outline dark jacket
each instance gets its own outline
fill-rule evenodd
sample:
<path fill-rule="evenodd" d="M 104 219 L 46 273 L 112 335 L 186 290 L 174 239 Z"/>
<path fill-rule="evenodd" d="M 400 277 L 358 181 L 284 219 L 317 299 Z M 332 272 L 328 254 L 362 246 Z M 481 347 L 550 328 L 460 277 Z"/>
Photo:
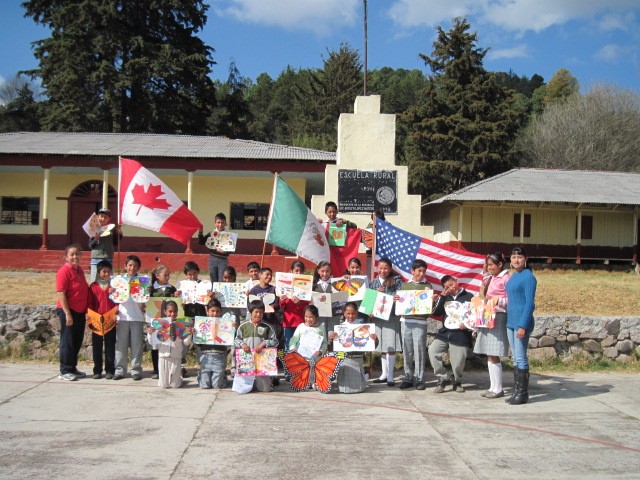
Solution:
<path fill-rule="evenodd" d="M 436 338 L 454 345 L 472 347 L 472 336 L 470 330 L 449 329 L 443 326 L 436 333 Z M 446 316 L 445 307 L 445 303 L 451 301 L 466 302 L 470 302 L 474 295 L 463 289 L 456 297 L 449 295 L 444 297 L 440 296 L 433 311 L 432 316 L 442 317 Z"/>

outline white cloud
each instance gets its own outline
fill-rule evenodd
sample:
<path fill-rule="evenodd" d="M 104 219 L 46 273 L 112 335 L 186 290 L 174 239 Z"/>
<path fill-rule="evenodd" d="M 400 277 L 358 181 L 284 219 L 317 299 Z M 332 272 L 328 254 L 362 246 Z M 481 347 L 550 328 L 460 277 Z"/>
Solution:
<path fill-rule="evenodd" d="M 605 14 L 600 20 L 598 24 L 599 30 L 604 31 L 618 30 L 625 31 L 629 31 L 633 26 L 635 22 L 635 16 L 633 12 L 629 12 L 625 14 Z"/>
<path fill-rule="evenodd" d="M 292 30 L 308 30 L 320 35 L 327 35 L 341 26 L 352 25 L 361 18 L 362 0 L 226 0 L 213 7 L 214 12 L 221 17 L 230 17 L 242 22 L 279 27 Z"/>
<path fill-rule="evenodd" d="M 511 48 L 499 49 L 490 49 L 487 54 L 487 58 L 490 60 L 495 60 L 507 58 L 521 58 L 529 56 L 526 45 L 520 45 Z"/>
<path fill-rule="evenodd" d="M 609 63 L 616 63 L 624 57 L 627 57 L 633 53 L 633 48 L 627 46 L 623 46 L 614 44 L 607 44 L 594 53 L 593 58 L 597 60 Z"/>
<path fill-rule="evenodd" d="M 447 1 L 433 0 L 395 0 L 388 10 L 388 15 L 397 25 L 407 28 L 412 28 L 422 26 L 435 26 L 442 22 L 458 16 L 469 16 L 481 12 L 485 5 L 487 0 L 451 0 Z"/>

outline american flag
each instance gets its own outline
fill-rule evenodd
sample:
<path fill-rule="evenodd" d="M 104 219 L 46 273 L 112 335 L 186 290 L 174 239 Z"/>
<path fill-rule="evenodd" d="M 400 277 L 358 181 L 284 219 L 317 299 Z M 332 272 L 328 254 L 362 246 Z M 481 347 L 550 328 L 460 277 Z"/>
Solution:
<path fill-rule="evenodd" d="M 441 291 L 440 279 L 445 275 L 451 275 L 458 279 L 461 286 L 473 294 L 479 293 L 482 283 L 483 274 L 484 256 L 450 247 L 425 239 L 396 227 L 384 220 L 376 219 L 376 258 L 386 257 L 392 261 L 394 270 L 400 274 L 406 280 L 411 279 L 411 264 L 416 259 L 423 259 L 428 265 L 426 280 L 431 283 L 435 291 Z"/>

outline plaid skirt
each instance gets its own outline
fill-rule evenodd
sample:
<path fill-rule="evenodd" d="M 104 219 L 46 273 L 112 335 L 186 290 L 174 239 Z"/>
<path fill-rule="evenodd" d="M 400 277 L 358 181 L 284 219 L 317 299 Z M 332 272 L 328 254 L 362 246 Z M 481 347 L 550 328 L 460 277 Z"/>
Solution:
<path fill-rule="evenodd" d="M 497 311 L 494 322 L 494 327 L 491 329 L 478 329 L 478 333 L 473 351 L 477 354 L 481 354 L 504 357 L 508 356 L 508 347 L 509 347 L 506 329 L 506 313 Z"/>

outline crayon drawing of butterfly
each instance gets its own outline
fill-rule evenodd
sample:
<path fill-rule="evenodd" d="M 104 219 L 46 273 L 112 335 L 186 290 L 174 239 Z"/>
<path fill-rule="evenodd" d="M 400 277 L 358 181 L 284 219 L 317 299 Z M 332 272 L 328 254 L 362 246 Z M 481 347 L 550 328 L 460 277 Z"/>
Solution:
<path fill-rule="evenodd" d="M 185 318 L 179 318 L 172 322 L 168 319 L 164 318 L 153 319 L 151 325 L 156 331 L 156 337 L 162 342 L 169 340 L 175 341 L 177 338 L 186 339 L 190 334 L 189 328 L 191 327 L 191 321 Z"/>
<path fill-rule="evenodd" d="M 353 277 L 348 279 L 340 279 L 336 280 L 331 283 L 332 288 L 337 292 L 346 291 L 350 297 L 357 295 L 360 290 L 366 285 L 366 278 L 357 278 Z"/>
<path fill-rule="evenodd" d="M 282 363 L 284 367 L 284 372 L 287 379 L 292 390 L 298 392 L 308 389 L 312 386 L 321 393 L 329 393 L 332 387 L 331 383 L 337 376 L 340 367 L 344 358 L 344 352 L 340 352 L 328 353 L 315 363 L 308 360 L 297 352 L 288 352 L 282 356 Z"/>

